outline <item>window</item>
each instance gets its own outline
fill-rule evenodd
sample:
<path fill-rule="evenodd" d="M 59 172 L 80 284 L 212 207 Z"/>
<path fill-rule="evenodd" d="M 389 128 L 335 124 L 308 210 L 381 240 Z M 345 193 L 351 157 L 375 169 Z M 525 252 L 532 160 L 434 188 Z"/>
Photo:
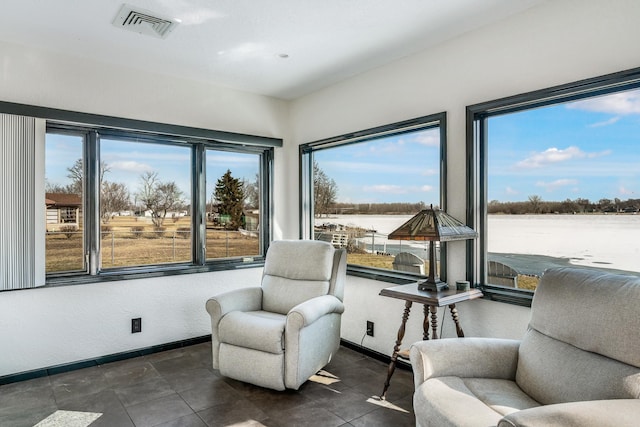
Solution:
<path fill-rule="evenodd" d="M 0 290 L 31 288 L 51 284 L 69 284 L 239 268 L 262 265 L 271 235 L 271 190 L 274 148 L 283 145 L 280 139 L 44 108 L 0 101 L 0 145 L 7 147 L 0 171 L 0 183 L 6 190 L 6 203 L 1 207 L 3 224 L 2 243 L 15 249 L 12 256 L 3 258 Z M 207 182 L 216 182 L 222 172 L 214 167 L 216 155 L 227 172 L 242 184 L 233 193 L 242 209 L 237 223 L 214 222 L 215 213 L 223 213 L 219 206 L 209 205 Z M 210 248 L 206 239 L 209 232 L 224 232 L 223 253 Z M 159 195 L 163 204 L 141 196 Z"/>
<path fill-rule="evenodd" d="M 206 213 L 207 217 L 206 248 L 207 259 L 225 258 L 242 256 L 249 257 L 260 255 L 260 242 L 259 238 L 261 218 L 260 211 L 261 202 L 260 181 L 260 165 L 259 158 L 253 154 L 224 151 L 209 149 L 205 152 L 207 157 L 206 170 L 206 186 L 208 198 Z"/>
<path fill-rule="evenodd" d="M 86 272 L 85 248 L 83 195 L 84 155 L 85 139 L 84 134 L 56 133 L 48 132 L 45 139 L 45 196 L 46 218 L 45 255 L 46 272 L 50 273 L 63 272 Z"/>
<path fill-rule="evenodd" d="M 103 269 L 122 267 L 192 262 L 191 220 L 191 146 L 175 145 L 158 138 L 153 142 L 138 142 L 134 140 L 103 137 L 100 141 L 100 198 L 99 202 L 101 263 Z"/>
<path fill-rule="evenodd" d="M 301 146 L 303 215 L 302 220 L 302 237 L 323 240 L 347 249 L 347 259 L 351 274 L 358 271 L 382 277 L 397 277 L 402 274 L 391 274 L 397 254 L 407 252 L 420 258 L 419 267 L 415 272 L 428 271 L 428 243 L 388 240 L 387 235 L 421 210 L 429 206 L 443 207 L 442 187 L 444 180 L 445 113 L 429 116 L 307 144 Z"/>
<path fill-rule="evenodd" d="M 46 273 L 48 283 L 78 283 L 117 278 L 234 268 L 261 264 L 270 239 L 271 181 L 274 146 L 281 146 L 281 140 L 147 122 L 142 122 L 13 104 L 0 103 L 1 108 L 8 111 L 31 112 L 46 123 L 46 134 L 42 125 L 44 169 L 41 186 L 44 191 L 37 205 L 45 204 L 42 217 L 43 227 L 31 228 L 30 233 L 44 232 L 45 262 L 41 267 Z M 228 195 L 234 200 L 233 210 L 223 200 Z M 90 118 L 101 125 L 79 124 Z"/>
<path fill-rule="evenodd" d="M 618 74 L 469 108 L 475 132 L 470 147 L 477 162 L 475 185 L 470 192 L 478 214 L 475 220 L 482 235 L 475 248 L 475 276 L 489 291 L 513 297 L 518 291 L 532 293 L 545 269 L 558 266 L 573 266 L 602 269 L 640 275 L 637 258 L 640 253 L 640 108 L 640 71 Z"/>
<path fill-rule="evenodd" d="M 127 268 L 202 265 L 217 259 L 235 260 L 249 262 L 263 255 L 267 233 L 259 225 L 266 221 L 264 215 L 267 197 L 262 195 L 271 158 L 270 149 L 251 147 L 237 147 L 221 143 L 110 129 L 95 129 L 49 123 L 45 158 L 47 187 L 47 271 L 50 275 L 86 273 L 93 275 L 112 272 L 123 272 Z M 204 235 L 200 235 L 200 228 L 194 218 L 202 218 Z M 198 185 L 202 180 L 198 172 L 202 168 L 205 186 Z"/>
<path fill-rule="evenodd" d="M 60 207 L 60 223 L 69 224 L 78 224 L 78 216 L 79 207 Z"/>

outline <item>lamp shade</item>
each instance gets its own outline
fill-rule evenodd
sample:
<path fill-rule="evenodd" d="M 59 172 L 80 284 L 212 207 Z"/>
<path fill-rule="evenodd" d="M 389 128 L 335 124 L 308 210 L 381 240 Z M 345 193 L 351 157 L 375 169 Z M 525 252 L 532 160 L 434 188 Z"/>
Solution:
<path fill-rule="evenodd" d="M 388 239 L 393 240 L 436 241 L 448 241 L 474 239 L 478 237 L 477 232 L 441 210 L 432 207 L 428 209 L 424 209 L 388 235 Z"/>

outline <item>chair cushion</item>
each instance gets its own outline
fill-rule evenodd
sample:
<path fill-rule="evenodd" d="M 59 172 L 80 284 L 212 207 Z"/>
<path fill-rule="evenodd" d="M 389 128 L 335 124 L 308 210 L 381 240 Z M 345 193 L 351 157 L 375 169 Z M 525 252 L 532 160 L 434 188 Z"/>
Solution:
<path fill-rule="evenodd" d="M 286 314 L 295 306 L 312 298 L 320 296 L 327 295 L 329 288 L 329 281 L 323 281 L 292 280 L 286 278 L 271 276 L 264 276 L 262 284 L 263 288 L 263 309 L 269 311 L 282 314 Z"/>
<path fill-rule="evenodd" d="M 504 415 L 520 410 L 539 406 L 539 403 L 528 397 L 514 382 L 509 380 L 474 378 L 444 377 L 438 377 L 427 380 L 417 388 L 414 394 L 414 411 L 422 427 L 431 426 L 462 426 L 466 425 L 483 426 L 495 426 Z"/>
<path fill-rule="evenodd" d="M 532 426 L 539 427 L 602 427 L 606 426 L 625 427 L 637 427 L 640 416 L 640 399 L 613 399 L 609 400 L 586 401 L 547 405 L 516 412 L 506 416 L 499 422 L 498 427 Z"/>
<path fill-rule="evenodd" d="M 333 255 L 335 250 L 332 245 L 326 242 L 306 240 L 279 240 L 271 243 L 266 256 L 264 271 L 264 275 L 276 276 L 296 280 L 321 281 L 329 281 L 331 277 L 333 266 Z"/>
<path fill-rule="evenodd" d="M 240 347 L 248 348 L 275 354 L 280 354 L 284 352 L 284 332 L 286 321 L 286 316 L 278 314 L 261 311 L 245 312 L 237 311 L 233 311 L 224 316 L 221 320 L 218 327 L 219 339 L 220 343 L 225 343 Z"/>
<path fill-rule="evenodd" d="M 551 269 L 545 272 L 535 292 L 532 305 L 530 327 L 545 335 L 567 343 L 584 350 L 602 355 L 640 368 L 640 327 L 638 327 L 638 301 L 640 301 L 640 277 L 611 274 L 600 271 L 567 267 Z"/>
<path fill-rule="evenodd" d="M 588 400 L 636 398 L 640 395 L 640 369 L 603 356 L 596 353 L 584 351 L 569 344 L 549 337 L 532 329 L 527 332 L 520 346 L 516 379 L 519 386 L 529 395 L 543 404 L 550 404 Z"/>
<path fill-rule="evenodd" d="M 328 294 L 333 267 L 335 249 L 328 242 L 295 240 L 291 241 L 284 240 L 272 242 L 267 253 L 262 281 L 263 295 L 263 310 L 284 314 L 288 313 L 290 309 L 302 302 L 315 297 Z"/>

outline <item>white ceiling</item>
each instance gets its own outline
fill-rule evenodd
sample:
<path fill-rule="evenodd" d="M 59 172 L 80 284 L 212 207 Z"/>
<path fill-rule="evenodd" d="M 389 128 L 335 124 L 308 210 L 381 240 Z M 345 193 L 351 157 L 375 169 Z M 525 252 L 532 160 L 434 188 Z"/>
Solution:
<path fill-rule="evenodd" d="M 294 99 L 349 77 L 435 45 L 469 31 L 500 20 L 547 0 L 128 0 L 126 4 L 167 17 L 182 21 L 164 40 L 118 28 L 111 24 L 124 2 L 119 0 L 3 0 L 0 18 L 0 40 L 35 47 L 78 57 L 180 77 L 284 99 Z"/>

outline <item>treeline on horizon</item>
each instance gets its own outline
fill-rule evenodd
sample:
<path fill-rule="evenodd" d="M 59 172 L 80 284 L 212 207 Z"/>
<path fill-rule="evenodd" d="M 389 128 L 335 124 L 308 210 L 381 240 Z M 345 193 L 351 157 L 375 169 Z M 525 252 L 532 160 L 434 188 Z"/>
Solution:
<path fill-rule="evenodd" d="M 427 208 L 427 204 L 423 202 L 411 203 L 393 202 L 395 203 L 362 203 L 358 204 L 348 203 L 336 203 L 332 204 L 328 211 L 332 214 L 357 214 L 361 215 L 366 214 L 389 215 L 408 215 L 415 214 L 420 211 Z"/>
<path fill-rule="evenodd" d="M 512 214 L 516 215 L 527 214 L 567 214 L 590 213 L 632 213 L 640 211 L 640 199 L 629 199 L 624 201 L 619 199 L 601 199 L 596 202 L 581 198 L 573 200 L 567 199 L 563 201 L 544 201 L 538 196 L 530 196 L 527 201 L 509 202 L 491 201 L 488 205 L 488 214 Z M 413 215 L 429 206 L 424 202 L 410 203 L 396 202 L 392 203 L 334 203 L 327 210 L 326 214 L 344 214 L 365 215 L 369 214 L 384 215 Z"/>
<path fill-rule="evenodd" d="M 592 213 L 629 213 L 638 212 L 640 205 L 640 199 L 629 199 L 625 201 L 618 199 L 601 199 L 596 202 L 592 202 L 588 199 L 578 198 L 574 200 L 567 199 L 563 201 L 544 201 L 538 196 L 530 196 L 527 201 L 513 202 L 502 202 L 495 200 L 489 202 L 487 209 L 488 214 L 569 214 Z"/>

